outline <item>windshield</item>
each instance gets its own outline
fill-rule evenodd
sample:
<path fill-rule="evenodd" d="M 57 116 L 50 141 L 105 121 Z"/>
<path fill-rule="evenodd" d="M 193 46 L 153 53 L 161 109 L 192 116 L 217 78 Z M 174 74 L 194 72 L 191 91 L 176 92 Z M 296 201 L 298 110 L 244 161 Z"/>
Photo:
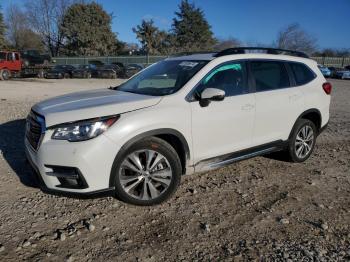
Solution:
<path fill-rule="evenodd" d="M 121 85 L 115 88 L 115 89 L 126 92 L 156 96 L 162 96 L 172 94 L 180 89 L 201 69 L 208 63 L 208 61 L 198 60 L 165 60 L 151 66 Z"/>
<path fill-rule="evenodd" d="M 6 53 L 4 52 L 0 52 L 0 60 L 5 60 L 6 58 Z"/>

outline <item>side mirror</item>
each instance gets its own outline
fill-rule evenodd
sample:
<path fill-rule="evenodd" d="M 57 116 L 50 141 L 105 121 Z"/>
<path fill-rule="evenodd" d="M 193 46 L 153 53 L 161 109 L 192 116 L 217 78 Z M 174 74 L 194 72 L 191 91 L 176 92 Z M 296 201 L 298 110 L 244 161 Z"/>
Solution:
<path fill-rule="evenodd" d="M 201 100 L 216 101 L 220 101 L 224 100 L 225 96 L 225 91 L 221 90 L 222 89 L 212 88 L 206 88 L 201 94 Z"/>

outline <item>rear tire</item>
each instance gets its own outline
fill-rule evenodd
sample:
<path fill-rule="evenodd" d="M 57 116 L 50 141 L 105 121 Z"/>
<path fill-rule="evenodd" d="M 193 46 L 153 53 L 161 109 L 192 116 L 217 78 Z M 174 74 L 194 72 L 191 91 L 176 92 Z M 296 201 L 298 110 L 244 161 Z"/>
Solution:
<path fill-rule="evenodd" d="M 289 158 L 290 162 L 297 162 L 295 163 L 303 162 L 309 158 L 312 153 L 314 149 L 318 132 L 316 127 L 314 123 L 307 119 L 299 119 L 296 123 L 293 129 L 292 134 L 289 140 L 287 151 Z"/>
<path fill-rule="evenodd" d="M 129 147 L 118 154 L 113 166 L 112 173 L 114 180 L 116 197 L 128 203 L 144 206 L 158 204 L 166 200 L 171 197 L 178 187 L 180 183 L 182 172 L 181 162 L 174 148 L 165 141 L 155 137 L 151 137 L 139 141 L 133 144 Z"/>

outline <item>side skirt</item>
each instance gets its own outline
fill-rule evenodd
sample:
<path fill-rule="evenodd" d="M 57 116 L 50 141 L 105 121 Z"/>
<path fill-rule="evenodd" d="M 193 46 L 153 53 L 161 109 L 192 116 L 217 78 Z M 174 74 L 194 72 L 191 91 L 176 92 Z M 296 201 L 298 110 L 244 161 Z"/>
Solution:
<path fill-rule="evenodd" d="M 276 141 L 262 145 L 234 152 L 220 156 L 207 159 L 201 161 L 195 164 L 195 172 L 203 172 L 216 169 L 224 166 L 232 164 L 232 163 L 262 155 L 283 150 L 287 147 L 288 141 L 278 140 L 280 141 Z"/>

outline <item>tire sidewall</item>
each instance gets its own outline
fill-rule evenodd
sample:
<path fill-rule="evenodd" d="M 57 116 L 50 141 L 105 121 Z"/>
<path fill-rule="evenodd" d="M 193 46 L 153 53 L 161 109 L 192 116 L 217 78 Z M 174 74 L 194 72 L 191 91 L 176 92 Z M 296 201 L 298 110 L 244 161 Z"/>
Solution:
<path fill-rule="evenodd" d="M 10 71 L 7 69 L 3 69 L 1 72 L 1 79 L 4 80 L 9 80 L 11 76 Z"/>
<path fill-rule="evenodd" d="M 180 160 L 176 152 L 171 145 L 161 139 L 153 138 L 148 139 L 144 139 L 131 145 L 131 146 L 121 151 L 117 156 L 114 163 L 112 170 L 113 182 L 114 182 L 116 197 L 121 200 L 128 203 L 137 205 L 146 206 L 159 204 L 164 201 L 171 197 L 175 192 L 179 185 L 181 180 L 182 171 L 181 164 Z M 119 173 L 121 166 L 121 164 L 128 155 L 133 152 L 146 149 L 151 150 L 158 152 L 164 156 L 168 161 L 171 167 L 172 171 L 172 180 L 166 192 L 165 191 L 162 195 L 155 199 L 149 200 L 140 200 L 132 197 L 127 194 L 122 187 L 119 178 Z"/>
<path fill-rule="evenodd" d="M 289 150 L 289 155 L 292 161 L 295 162 L 303 162 L 309 158 L 313 152 L 314 148 L 315 148 L 316 140 L 318 134 L 317 129 L 314 123 L 311 121 L 307 119 L 299 119 L 296 124 L 293 131 L 292 135 L 289 141 L 288 152 Z M 302 128 L 307 125 L 311 127 L 313 131 L 314 139 L 311 150 L 310 151 L 304 158 L 300 158 L 296 155 L 295 148 L 295 142 L 297 135 L 301 129 Z"/>

